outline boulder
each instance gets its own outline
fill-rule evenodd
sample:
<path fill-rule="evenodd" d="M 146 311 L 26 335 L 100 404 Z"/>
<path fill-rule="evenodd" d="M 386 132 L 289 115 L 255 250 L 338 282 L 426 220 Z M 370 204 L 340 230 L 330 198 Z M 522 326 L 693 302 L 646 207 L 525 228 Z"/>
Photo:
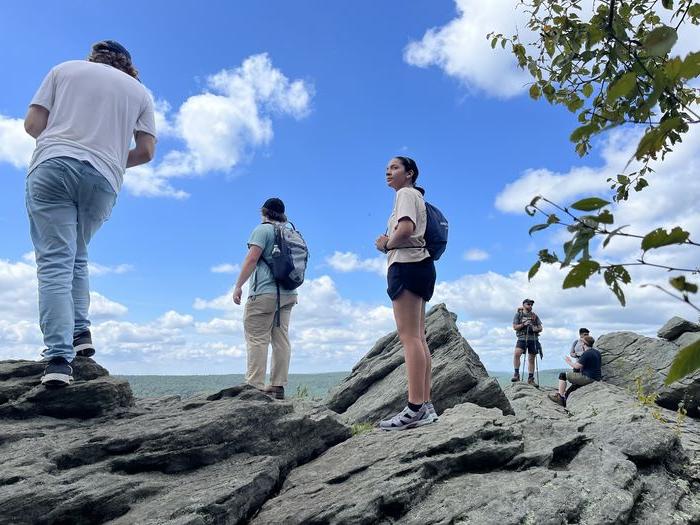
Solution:
<path fill-rule="evenodd" d="M 688 332 L 676 337 L 675 341 L 647 337 L 631 332 L 616 332 L 600 336 L 595 345 L 602 353 L 602 380 L 633 391 L 641 390 L 644 394 L 657 393 L 656 404 L 675 411 L 681 402 L 692 417 L 700 417 L 700 371 L 695 372 L 679 381 L 667 386 L 663 384 L 674 357 L 682 347 L 700 339 L 700 332 Z"/>
<path fill-rule="evenodd" d="M 666 340 L 673 341 L 681 335 L 688 332 L 700 332 L 700 325 L 686 320 L 680 317 L 674 316 L 659 329 L 657 336 Z"/>
<path fill-rule="evenodd" d="M 134 402 L 130 386 L 127 381 L 109 376 L 108 371 L 89 358 L 77 358 L 72 362 L 74 382 L 64 388 L 48 389 L 40 384 L 41 379 L 46 363 L 30 361 L 5 361 L 0 363 L 0 417 L 20 419 L 43 415 L 61 418 L 79 418 L 83 419 L 95 417 L 131 406 Z"/>
<path fill-rule="evenodd" d="M 459 332 L 456 323 L 456 316 L 448 311 L 443 303 L 432 308 L 426 315 L 426 327 L 427 341 L 432 357 L 432 399 L 438 413 L 463 402 L 472 402 L 487 408 L 497 408 L 507 414 L 512 413 L 512 409 L 496 380 L 490 377 L 478 356 Z M 406 405 L 406 372 L 402 346 L 397 333 L 393 332 L 381 338 L 353 369 L 351 373 L 331 394 L 327 403 L 329 408 L 341 414 L 352 423 L 376 422 L 401 410 Z"/>
<path fill-rule="evenodd" d="M 98 419 L 56 419 L 33 412 L 23 419 L 0 419 L 0 523 L 25 524 L 58 523 L 174 523 L 179 524 L 244 523 L 277 491 L 290 470 L 313 459 L 330 447 L 350 437 L 350 429 L 332 412 L 323 407 L 299 405 L 289 401 L 277 402 L 251 387 L 230 388 L 216 395 L 181 402 L 174 397 L 128 407 L 119 412 L 108 413 Z M 33 401 L 40 405 L 50 401 L 42 397 Z M 111 378 L 100 378 L 85 384 Z"/>

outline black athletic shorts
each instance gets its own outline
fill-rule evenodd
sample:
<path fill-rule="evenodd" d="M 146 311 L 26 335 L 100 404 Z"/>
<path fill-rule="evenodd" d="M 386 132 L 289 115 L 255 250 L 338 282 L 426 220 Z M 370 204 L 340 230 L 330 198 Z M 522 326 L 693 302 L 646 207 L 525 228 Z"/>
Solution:
<path fill-rule="evenodd" d="M 522 339 L 518 339 L 515 347 L 523 350 L 527 349 L 527 353 L 532 354 L 538 354 L 537 341 L 534 337 L 527 340 Z"/>
<path fill-rule="evenodd" d="M 395 262 L 388 268 L 387 279 L 388 285 L 387 292 L 392 301 L 398 298 L 403 290 L 408 290 L 423 298 L 427 303 L 432 297 L 436 279 L 436 273 L 433 259 L 429 257 L 419 262 L 407 263 Z"/>

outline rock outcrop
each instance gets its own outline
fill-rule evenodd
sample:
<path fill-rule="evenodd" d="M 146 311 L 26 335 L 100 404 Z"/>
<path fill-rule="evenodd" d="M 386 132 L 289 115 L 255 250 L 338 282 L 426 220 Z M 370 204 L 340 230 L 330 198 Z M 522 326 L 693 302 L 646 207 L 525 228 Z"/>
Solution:
<path fill-rule="evenodd" d="M 243 523 L 276 492 L 289 471 L 350 436 L 350 429 L 328 410 L 308 407 L 297 409 L 292 402 L 278 402 L 250 387 L 235 387 L 206 398 L 196 398 L 182 402 L 176 398 L 154 400 L 106 412 L 113 405 L 103 405 L 98 419 L 59 419 L 42 415 L 43 409 L 21 411 L 23 420 L 0 418 L 0 524 L 76 523 L 155 524 Z M 82 390 L 97 392 L 108 378 L 99 377 L 82 385 L 80 381 L 62 390 L 48 390 L 35 385 L 30 392 L 43 391 L 30 397 L 34 407 L 59 406 L 61 400 L 71 403 L 75 410 L 81 402 L 86 413 L 92 412 L 91 404 L 103 402 L 78 392 Z M 23 403 L 30 402 L 25 394 Z"/>
<path fill-rule="evenodd" d="M 700 339 L 700 326 L 678 318 L 673 318 L 658 332 L 666 338 L 655 338 L 647 337 L 631 332 L 615 332 L 601 336 L 596 343 L 596 347 L 601 350 L 603 380 L 624 388 L 636 389 L 637 380 L 645 391 L 658 393 L 656 403 L 665 408 L 676 410 L 681 402 L 690 415 L 700 418 L 700 370 L 669 386 L 663 385 L 668 371 L 674 358 L 680 349 Z"/>
<path fill-rule="evenodd" d="M 173 524 L 177 525 L 405 523 L 410 524 L 600 524 L 675 525 L 700 523 L 700 421 L 681 418 L 677 412 L 642 404 L 627 389 L 599 381 L 571 393 L 566 409 L 548 400 L 544 392 L 521 382 L 502 390 L 489 379 L 477 356 L 457 332 L 453 316 L 441 305 L 428 315 L 428 340 L 434 356 L 435 401 L 441 412 L 439 422 L 403 432 L 384 432 L 372 427 L 353 436 L 348 421 L 368 421 L 400 408 L 406 399 L 403 360 L 395 333 L 382 338 L 335 393 L 330 403 L 340 414 L 321 403 L 298 400 L 277 401 L 249 386 L 235 386 L 206 397 L 134 400 L 127 383 L 111 377 L 89 358 L 75 361 L 75 383 L 61 390 L 48 390 L 38 384 L 43 364 L 19 361 L 0 363 L 0 524 Z"/>
<path fill-rule="evenodd" d="M 490 377 L 478 356 L 459 332 L 455 322 L 456 316 L 448 311 L 443 303 L 432 308 L 426 315 L 426 330 L 428 346 L 432 356 L 432 398 L 438 413 L 461 403 L 470 402 L 486 408 L 497 408 L 507 414 L 512 414 L 512 408 L 495 378 Z M 368 353 L 359 361 L 350 374 L 330 395 L 328 407 L 341 414 L 352 423 L 369 422 L 374 423 L 401 410 L 406 404 L 406 372 L 402 346 L 397 333 L 393 332 L 380 339 Z"/>
<path fill-rule="evenodd" d="M 278 496 L 267 502 L 251 523 L 395 523 L 426 524 L 470 523 L 481 524 L 642 523 L 654 524 L 691 523 L 700 518 L 700 508 L 693 479 L 684 473 L 685 456 L 677 435 L 654 418 L 650 410 L 637 404 L 625 391 L 610 385 L 594 384 L 573 393 L 568 411 L 546 399 L 540 390 L 519 384 L 507 389 L 516 416 L 504 416 L 499 410 L 482 408 L 466 402 L 444 411 L 438 423 L 406 432 L 387 433 L 376 430 L 353 437 L 291 473 Z"/>

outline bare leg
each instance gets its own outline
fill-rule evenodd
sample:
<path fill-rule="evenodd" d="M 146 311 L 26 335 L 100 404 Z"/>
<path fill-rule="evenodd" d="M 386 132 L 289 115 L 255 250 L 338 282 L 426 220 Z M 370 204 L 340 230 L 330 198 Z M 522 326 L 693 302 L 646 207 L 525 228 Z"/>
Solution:
<path fill-rule="evenodd" d="M 431 381 L 432 377 L 431 362 L 431 356 L 427 342 L 425 324 L 425 302 L 423 299 L 422 304 L 421 313 L 420 332 L 422 336 L 422 342 L 423 348 L 426 358 L 426 364 L 424 388 L 424 402 L 431 400 Z"/>
<path fill-rule="evenodd" d="M 529 374 L 534 374 L 535 366 L 535 362 L 536 354 L 532 354 L 528 353 L 527 358 L 528 356 L 528 370 Z"/>
<path fill-rule="evenodd" d="M 562 397 L 564 397 L 566 393 L 566 380 L 559 379 L 558 385 L 558 389 L 559 393 Z"/>
<path fill-rule="evenodd" d="M 520 360 L 523 350 L 517 347 L 516 347 L 514 351 L 513 365 L 514 369 L 514 370 L 518 370 L 518 373 L 520 370 L 520 364 L 521 364 Z"/>
<path fill-rule="evenodd" d="M 421 311 L 424 307 L 424 299 L 405 289 L 392 303 L 398 334 L 404 348 L 408 385 L 408 399 L 410 403 L 419 404 L 423 403 L 426 398 L 425 385 L 426 370 L 427 366 L 425 351 L 423 344 L 424 335 L 420 333 L 421 321 Z"/>

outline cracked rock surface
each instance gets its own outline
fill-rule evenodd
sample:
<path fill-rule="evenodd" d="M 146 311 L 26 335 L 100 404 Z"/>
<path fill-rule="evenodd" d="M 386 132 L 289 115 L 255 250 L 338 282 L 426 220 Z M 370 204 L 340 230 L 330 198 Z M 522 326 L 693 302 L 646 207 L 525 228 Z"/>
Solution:
<path fill-rule="evenodd" d="M 675 411 L 682 401 L 690 416 L 700 417 L 700 370 L 668 386 L 663 384 L 673 360 L 680 349 L 700 339 L 700 326 L 676 317 L 671 319 L 658 333 L 666 338 L 653 338 L 640 335 L 633 332 L 615 332 L 601 336 L 596 342 L 596 347 L 601 351 L 603 380 L 624 388 L 635 388 L 635 380 L 640 380 L 645 391 L 659 393 L 656 402 L 659 406 Z"/>
<path fill-rule="evenodd" d="M 48 390 L 38 384 L 44 364 L 24 361 L 0 361 L 0 524 L 116 524 L 120 525 L 299 524 L 591 524 L 675 525 L 700 523 L 700 421 L 654 405 L 643 405 L 629 389 L 600 381 L 572 392 L 565 409 L 549 400 L 544 391 L 520 382 L 501 390 L 455 327 L 454 316 L 439 304 L 428 316 L 428 338 L 434 358 L 439 422 L 406 431 L 385 432 L 374 428 L 353 435 L 348 422 L 378 419 L 406 402 L 402 350 L 394 333 L 381 339 L 333 395 L 330 405 L 302 400 L 275 401 L 254 388 L 236 385 L 209 396 L 134 400 L 127 382 L 110 377 L 106 370 L 88 358 L 74 361 L 76 382 L 61 390 Z M 624 353 L 608 353 L 608 362 L 624 362 Z M 639 340 L 627 335 L 622 349 Z"/>
<path fill-rule="evenodd" d="M 443 303 L 433 307 L 426 315 L 426 329 L 428 346 L 432 357 L 432 399 L 438 413 L 458 404 L 468 402 L 487 408 L 497 408 L 506 413 L 512 413 L 512 409 L 496 379 L 489 376 L 479 357 L 460 333 L 456 325 L 456 316 L 447 310 Z M 402 346 L 397 331 L 380 339 L 353 369 L 350 375 L 332 392 L 328 402 L 328 407 L 341 414 L 352 423 L 370 422 L 375 423 L 400 411 L 406 404 L 406 372 Z"/>

